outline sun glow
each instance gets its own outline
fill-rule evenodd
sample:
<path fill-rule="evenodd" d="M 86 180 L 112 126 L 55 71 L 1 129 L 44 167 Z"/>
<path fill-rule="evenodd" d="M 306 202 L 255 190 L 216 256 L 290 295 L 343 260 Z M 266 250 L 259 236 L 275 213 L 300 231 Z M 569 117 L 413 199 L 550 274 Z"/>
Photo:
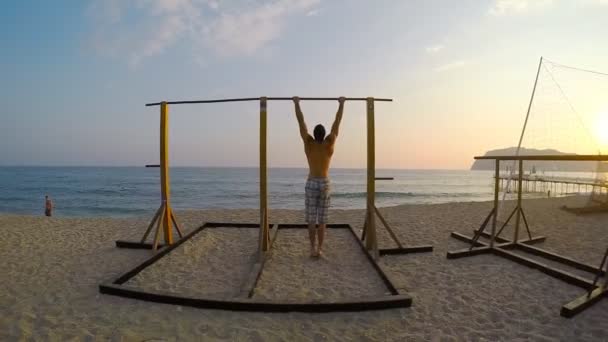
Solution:
<path fill-rule="evenodd" d="M 597 140 L 603 150 L 608 149 L 608 110 L 598 113 L 595 122 L 593 129 Z"/>

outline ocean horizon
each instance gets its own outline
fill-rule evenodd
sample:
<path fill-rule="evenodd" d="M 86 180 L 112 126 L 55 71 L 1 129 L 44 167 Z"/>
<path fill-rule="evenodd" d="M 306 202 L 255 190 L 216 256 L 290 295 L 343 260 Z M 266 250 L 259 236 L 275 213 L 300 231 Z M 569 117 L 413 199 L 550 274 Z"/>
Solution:
<path fill-rule="evenodd" d="M 38 215 L 43 213 L 44 196 L 48 195 L 54 200 L 54 216 L 82 216 L 133 217 L 149 215 L 157 209 L 160 203 L 160 177 L 158 168 L 118 166 L 6 166 L 0 168 L 0 212 Z M 490 200 L 492 196 L 492 172 L 486 171 L 452 170 L 422 170 L 376 169 L 376 177 L 394 177 L 394 180 L 377 180 L 376 185 L 376 202 L 378 207 L 404 204 L 419 204 Z M 170 177 L 172 205 L 175 209 L 254 208 L 259 207 L 259 180 L 258 167 L 185 167 L 171 167 Z M 304 187 L 308 172 L 306 168 L 282 168 L 268 168 L 268 191 L 270 208 L 290 209 L 302 209 L 304 205 Z M 337 209 L 359 209 L 365 207 L 366 185 L 366 169 L 332 168 L 330 172 L 332 197 L 331 207 Z"/>

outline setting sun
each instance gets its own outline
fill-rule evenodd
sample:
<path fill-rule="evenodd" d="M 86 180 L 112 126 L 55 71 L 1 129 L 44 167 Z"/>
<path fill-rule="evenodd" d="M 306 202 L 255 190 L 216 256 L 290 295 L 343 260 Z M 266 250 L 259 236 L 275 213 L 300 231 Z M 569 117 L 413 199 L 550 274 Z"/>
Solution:
<path fill-rule="evenodd" d="M 598 142 L 602 148 L 608 148 L 608 111 L 603 111 L 597 115 L 593 129 Z"/>

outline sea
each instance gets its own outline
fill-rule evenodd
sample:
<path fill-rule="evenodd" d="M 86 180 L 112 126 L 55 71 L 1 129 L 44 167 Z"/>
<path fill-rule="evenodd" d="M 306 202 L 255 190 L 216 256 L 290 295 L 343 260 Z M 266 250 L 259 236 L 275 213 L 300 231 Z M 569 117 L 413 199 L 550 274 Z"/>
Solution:
<path fill-rule="evenodd" d="M 158 168 L 132 167 L 0 167 L 0 212 L 8 213 L 42 215 L 44 210 L 44 197 L 48 194 L 55 204 L 54 216 L 81 217 L 136 217 L 150 215 L 160 206 L 160 177 Z M 378 207 L 405 204 L 419 204 L 492 200 L 492 171 L 444 170 L 402 170 L 380 169 L 376 171 L 376 177 L 393 177 L 393 180 L 376 180 L 376 203 Z M 175 167 L 170 170 L 171 199 L 174 209 L 239 208 L 259 208 L 259 174 L 257 168 L 183 167 Z M 269 208 L 304 209 L 304 188 L 308 169 L 290 168 L 270 168 L 268 174 Z M 366 187 L 366 169 L 331 169 L 331 208 L 358 209 L 365 207 Z"/>

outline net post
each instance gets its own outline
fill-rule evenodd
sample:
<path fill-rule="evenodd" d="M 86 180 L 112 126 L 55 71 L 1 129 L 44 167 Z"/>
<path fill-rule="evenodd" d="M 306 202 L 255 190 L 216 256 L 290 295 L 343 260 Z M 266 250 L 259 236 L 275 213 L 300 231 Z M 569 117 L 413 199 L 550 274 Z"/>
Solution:
<path fill-rule="evenodd" d="M 259 144 L 259 157 L 260 193 L 260 220 L 259 243 L 260 258 L 268 250 L 269 246 L 267 207 L 267 97 L 261 97 L 260 101 Z"/>
<path fill-rule="evenodd" d="M 517 201 L 517 205 L 516 212 L 517 210 L 516 222 L 515 226 L 513 242 L 517 244 L 519 231 L 521 215 L 522 206 L 521 208 L 522 195 L 523 187 L 522 189 L 523 171 L 523 160 L 521 159 L 519 160 L 518 181 L 518 185 L 517 190 L 518 188 Z"/>
<path fill-rule="evenodd" d="M 374 257 L 378 258 L 378 251 L 375 224 L 375 143 L 374 106 L 374 98 L 371 97 L 366 98 L 367 118 L 367 191 L 366 220 L 367 238 L 365 241 L 367 250 L 373 250 Z"/>
<path fill-rule="evenodd" d="M 173 244 L 172 229 L 170 216 L 171 214 L 170 197 L 168 145 L 168 118 L 169 110 L 167 102 L 163 101 L 160 107 L 160 162 L 161 184 L 161 198 L 163 205 L 163 212 L 161 215 L 161 222 L 164 235 L 165 244 L 169 245 Z"/>
<path fill-rule="evenodd" d="M 495 175 L 494 198 L 494 202 L 492 222 L 492 228 L 490 242 L 490 248 L 494 247 L 496 227 L 498 212 L 499 187 L 500 183 L 500 160 L 496 158 L 495 163 Z"/>

